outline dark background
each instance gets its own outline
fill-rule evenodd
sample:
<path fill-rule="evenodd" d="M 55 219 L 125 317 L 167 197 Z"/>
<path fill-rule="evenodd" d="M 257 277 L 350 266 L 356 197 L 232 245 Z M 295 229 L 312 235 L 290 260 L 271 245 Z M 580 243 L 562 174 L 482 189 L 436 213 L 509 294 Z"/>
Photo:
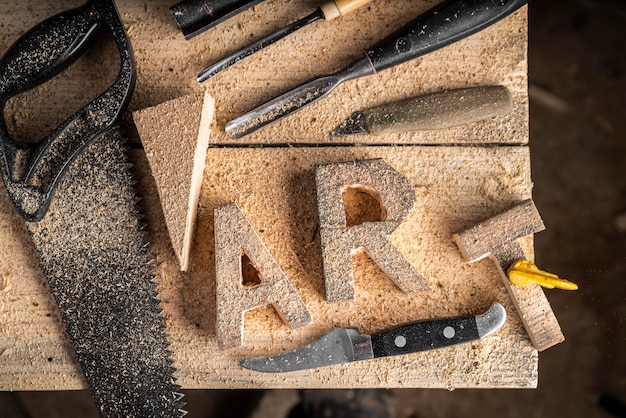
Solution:
<path fill-rule="evenodd" d="M 626 112 L 623 102 L 626 95 L 625 50 L 626 5 L 616 0 L 534 0 L 529 7 L 529 46 L 530 139 L 535 201 L 548 229 L 536 235 L 536 261 L 540 267 L 578 283 L 581 289 L 576 292 L 546 291 L 566 337 L 567 341 L 540 354 L 539 387 L 535 390 L 393 390 L 387 392 L 396 416 L 406 418 L 475 416 L 488 417 L 626 417 L 626 330 L 623 325 L 626 317 L 626 166 Z M 97 417 L 87 392 L 0 392 L 0 418 Z M 189 417 L 248 417 L 265 393 L 261 391 L 186 391 Z"/>

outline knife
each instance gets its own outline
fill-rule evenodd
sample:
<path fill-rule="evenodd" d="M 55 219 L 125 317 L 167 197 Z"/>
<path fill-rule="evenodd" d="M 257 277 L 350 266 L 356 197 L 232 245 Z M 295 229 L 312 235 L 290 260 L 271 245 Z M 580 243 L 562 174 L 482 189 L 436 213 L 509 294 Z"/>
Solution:
<path fill-rule="evenodd" d="M 370 75 L 432 52 L 478 32 L 508 16 L 527 3 L 527 0 L 448 0 L 428 11 L 380 43 L 365 52 L 365 56 L 337 73 L 315 79 L 280 96 L 227 123 L 225 129 L 228 136 L 232 138 L 240 138 L 303 108 L 330 93 L 336 87 L 346 81 Z"/>
<path fill-rule="evenodd" d="M 488 311 L 482 315 L 475 316 L 421 321 L 398 326 L 370 336 L 363 334 L 356 328 L 338 328 L 331 331 L 321 338 L 307 345 L 288 352 L 272 356 L 242 359 L 239 363 L 242 367 L 259 372 L 278 373 L 342 364 L 381 357 L 413 353 L 469 342 L 483 338 L 497 331 L 504 325 L 506 318 L 506 311 L 500 303 L 494 302 Z"/>
<path fill-rule="evenodd" d="M 330 133 L 330 137 L 339 137 L 349 135 L 367 133 L 374 135 L 378 135 L 402 131 L 435 130 L 448 128 L 482 120 L 488 118 L 503 115 L 511 111 L 513 104 L 511 94 L 505 86 L 485 86 L 450 90 L 420 96 L 386 104 L 356 112 Z"/>

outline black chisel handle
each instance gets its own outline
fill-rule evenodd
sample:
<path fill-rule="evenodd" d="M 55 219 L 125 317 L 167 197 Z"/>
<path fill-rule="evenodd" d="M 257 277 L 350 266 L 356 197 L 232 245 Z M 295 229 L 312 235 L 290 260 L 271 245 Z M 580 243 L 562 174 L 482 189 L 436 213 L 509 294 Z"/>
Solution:
<path fill-rule="evenodd" d="M 423 14 L 375 46 L 367 50 L 366 56 L 351 66 L 353 71 L 360 72 L 368 65 L 371 71 L 376 72 L 392 67 L 421 56 L 446 46 L 480 31 L 506 17 L 527 3 L 529 0 L 453 0 L 446 1 Z"/>
<path fill-rule="evenodd" d="M 259 3 L 264 0 L 184 0 L 170 7 L 170 11 L 180 28 L 186 40 L 190 39 L 226 20 L 238 14 Z"/>
<path fill-rule="evenodd" d="M 476 318 L 472 317 L 432 320 L 408 324 L 393 328 L 371 336 L 374 357 L 380 357 L 397 355 L 429 350 L 480 339 L 480 336 L 476 322 Z"/>

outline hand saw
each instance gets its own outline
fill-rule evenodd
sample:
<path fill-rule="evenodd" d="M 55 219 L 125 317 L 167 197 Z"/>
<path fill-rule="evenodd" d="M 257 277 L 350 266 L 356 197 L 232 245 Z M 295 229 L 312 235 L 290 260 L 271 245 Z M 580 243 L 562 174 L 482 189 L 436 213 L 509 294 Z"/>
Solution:
<path fill-rule="evenodd" d="M 7 100 L 46 81 L 75 62 L 89 46 L 95 34 L 102 30 L 110 30 L 120 53 L 120 71 L 116 80 L 106 91 L 65 121 L 38 144 L 26 148 L 17 146 L 8 132 L 4 116 L 0 120 L 0 169 L 6 189 L 17 210 L 25 220 L 78 360 L 101 417 L 179 417 L 185 414 L 176 382 L 154 279 L 148 245 L 145 240 L 124 143 L 117 124 L 129 101 L 135 84 L 135 68 L 129 41 L 112 0 L 91 0 L 81 7 L 56 15 L 28 31 L 0 58 L 0 105 L 4 109 Z"/>

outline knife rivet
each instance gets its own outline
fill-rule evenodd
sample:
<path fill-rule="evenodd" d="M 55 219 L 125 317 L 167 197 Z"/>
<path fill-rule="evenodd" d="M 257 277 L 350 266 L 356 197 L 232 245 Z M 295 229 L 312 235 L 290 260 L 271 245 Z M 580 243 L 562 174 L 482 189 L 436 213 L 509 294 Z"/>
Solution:
<path fill-rule="evenodd" d="M 394 341 L 395 345 L 399 348 L 401 348 L 405 347 L 407 342 L 405 337 L 401 335 L 400 335 L 396 337 Z"/>
<path fill-rule="evenodd" d="M 443 333 L 444 337 L 450 339 L 454 337 L 456 333 L 454 328 L 450 326 L 444 328 Z"/>

